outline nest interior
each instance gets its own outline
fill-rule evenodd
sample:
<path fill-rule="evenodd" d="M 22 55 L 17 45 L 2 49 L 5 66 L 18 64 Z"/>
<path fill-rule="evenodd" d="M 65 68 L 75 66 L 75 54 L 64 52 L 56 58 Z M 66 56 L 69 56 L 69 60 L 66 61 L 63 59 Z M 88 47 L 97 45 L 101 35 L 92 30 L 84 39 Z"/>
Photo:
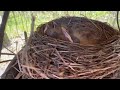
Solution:
<path fill-rule="evenodd" d="M 14 59 L 10 64 L 3 75 L 2 74 L 2 78 L 5 78 L 9 79 L 13 78 L 18 79 L 93 79 L 116 78 L 120 78 L 119 72 L 120 68 L 119 53 L 120 55 L 120 39 L 119 32 L 108 25 L 99 21 L 87 19 L 88 18 L 74 17 L 62 17 L 64 18 L 57 19 L 49 22 L 45 24 L 39 26 L 31 38 L 29 39 L 29 43 L 16 55 Z M 94 46 L 84 45 L 80 45 L 79 38 L 78 39 L 76 38 L 72 35 L 73 31 L 74 30 L 78 31 L 80 30 L 83 32 L 88 32 L 89 35 L 92 31 L 92 34 L 88 36 L 93 37 L 95 37 L 96 42 Z M 69 33 L 72 38 L 73 42 L 68 41 L 61 33 L 60 28 L 62 26 L 63 26 L 67 29 Z"/>

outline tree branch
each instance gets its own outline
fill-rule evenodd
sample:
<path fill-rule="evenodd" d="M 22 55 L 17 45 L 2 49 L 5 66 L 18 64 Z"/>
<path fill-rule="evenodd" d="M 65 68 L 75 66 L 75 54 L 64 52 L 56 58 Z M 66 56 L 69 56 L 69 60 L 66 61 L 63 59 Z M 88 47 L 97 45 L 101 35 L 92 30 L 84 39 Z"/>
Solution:
<path fill-rule="evenodd" d="M 117 23 L 119 31 L 120 32 L 119 20 L 119 11 L 117 11 Z"/>
<path fill-rule="evenodd" d="M 4 15 L 3 16 L 1 25 L 0 30 L 0 56 L 1 58 L 1 53 L 3 41 L 5 28 L 9 14 L 10 11 L 4 11 Z"/>

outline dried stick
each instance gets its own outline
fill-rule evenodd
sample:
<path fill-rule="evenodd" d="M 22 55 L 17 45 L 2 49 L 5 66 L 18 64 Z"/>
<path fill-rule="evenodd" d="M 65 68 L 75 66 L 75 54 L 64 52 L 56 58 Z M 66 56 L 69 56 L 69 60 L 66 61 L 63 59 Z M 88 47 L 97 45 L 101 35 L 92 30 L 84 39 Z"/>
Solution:
<path fill-rule="evenodd" d="M 3 47 L 9 51 L 13 54 L 16 55 L 13 51 L 9 49 L 3 44 Z"/>
<path fill-rule="evenodd" d="M 3 63 L 13 61 L 11 60 L 6 60 L 4 61 L 0 61 L 0 63 Z"/>
<path fill-rule="evenodd" d="M 119 20 L 119 11 L 117 11 L 117 23 L 119 31 L 120 31 Z"/>
<path fill-rule="evenodd" d="M 1 55 L 14 55 L 16 54 L 8 53 L 1 53 Z"/>

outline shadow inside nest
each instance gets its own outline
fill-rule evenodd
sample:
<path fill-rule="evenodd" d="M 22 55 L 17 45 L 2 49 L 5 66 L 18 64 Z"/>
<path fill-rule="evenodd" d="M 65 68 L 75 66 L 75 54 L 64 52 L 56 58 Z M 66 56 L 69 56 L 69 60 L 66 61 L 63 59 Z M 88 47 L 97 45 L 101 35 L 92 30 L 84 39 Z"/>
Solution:
<path fill-rule="evenodd" d="M 79 45 L 78 43 L 74 43 L 58 39 L 43 35 L 40 35 L 38 32 L 40 31 L 36 31 L 29 41 L 29 45 L 28 43 L 15 57 L 12 62 L 11 62 L 2 76 L 2 79 L 107 79 L 105 78 L 111 79 L 115 79 L 120 78 L 119 72 L 120 68 L 120 63 L 119 59 L 120 53 L 120 36 L 118 35 L 114 35 L 113 37 L 106 41 L 101 43 L 101 44 L 93 46 L 89 46 Z M 89 24 L 87 20 L 87 24 Z"/>

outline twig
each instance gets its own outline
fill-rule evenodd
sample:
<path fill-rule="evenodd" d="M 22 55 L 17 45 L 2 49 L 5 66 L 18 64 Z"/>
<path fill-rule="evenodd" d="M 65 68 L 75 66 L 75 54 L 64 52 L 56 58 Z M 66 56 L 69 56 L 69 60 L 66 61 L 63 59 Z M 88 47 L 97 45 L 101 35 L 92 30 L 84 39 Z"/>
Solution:
<path fill-rule="evenodd" d="M 9 49 L 3 44 L 3 47 L 15 55 L 16 55 L 14 52 Z"/>
<path fill-rule="evenodd" d="M 66 63 L 63 58 L 59 53 L 57 50 L 55 50 L 60 59 L 62 60 L 65 65 L 66 65 Z"/>
<path fill-rule="evenodd" d="M 3 63 L 13 61 L 11 60 L 6 60 L 4 61 L 0 61 L 0 63 Z"/>
<path fill-rule="evenodd" d="M 27 43 L 28 37 L 27 38 L 27 33 L 28 32 L 24 31 L 25 43 Z"/>
<path fill-rule="evenodd" d="M 8 53 L 1 53 L 1 55 L 14 55 L 16 54 Z"/>
<path fill-rule="evenodd" d="M 73 43 L 73 41 L 71 37 L 68 33 L 66 29 L 63 27 L 61 27 L 63 33 L 66 38 L 70 40 L 69 41 Z"/>
<path fill-rule="evenodd" d="M 117 11 L 117 23 L 119 31 L 120 32 L 119 20 L 119 11 Z"/>
<path fill-rule="evenodd" d="M 22 75 L 22 73 L 20 71 L 14 79 L 19 79 Z"/>
<path fill-rule="evenodd" d="M 28 45 L 29 44 L 32 37 L 34 33 L 34 29 L 35 21 L 35 16 L 32 15 L 34 14 L 31 15 L 32 17 L 31 30 L 29 40 L 28 40 L 26 45 Z"/>
<path fill-rule="evenodd" d="M 32 20 L 31 27 L 31 31 L 30 36 L 33 36 L 35 23 L 35 17 L 32 13 L 31 17 L 32 15 Z"/>
<path fill-rule="evenodd" d="M 46 79 L 49 79 L 47 76 L 38 69 L 34 67 L 23 65 L 22 66 L 22 67 L 26 67 L 27 68 L 32 69 L 42 77 Z"/>

